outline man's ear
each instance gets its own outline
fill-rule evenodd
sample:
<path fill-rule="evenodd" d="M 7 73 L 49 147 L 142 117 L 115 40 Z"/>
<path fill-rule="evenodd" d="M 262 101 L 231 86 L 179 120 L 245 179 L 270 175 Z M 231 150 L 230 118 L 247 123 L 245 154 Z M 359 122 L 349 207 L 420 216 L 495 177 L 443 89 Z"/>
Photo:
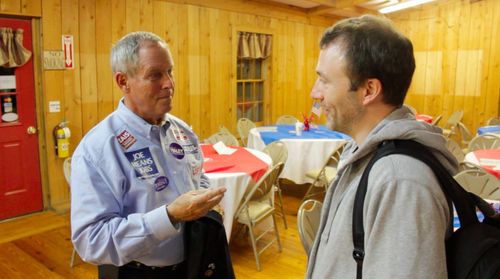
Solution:
<path fill-rule="evenodd" d="M 382 101 L 383 96 L 382 95 L 382 86 L 381 81 L 375 78 L 370 78 L 366 80 L 365 85 L 365 89 L 363 93 L 363 105 L 365 105 L 378 101 Z"/>
<path fill-rule="evenodd" d="M 127 75 L 122 72 L 116 72 L 114 78 L 115 76 L 115 79 L 116 83 L 121 90 L 125 93 L 128 93 L 129 89 L 128 84 L 128 79 Z"/>

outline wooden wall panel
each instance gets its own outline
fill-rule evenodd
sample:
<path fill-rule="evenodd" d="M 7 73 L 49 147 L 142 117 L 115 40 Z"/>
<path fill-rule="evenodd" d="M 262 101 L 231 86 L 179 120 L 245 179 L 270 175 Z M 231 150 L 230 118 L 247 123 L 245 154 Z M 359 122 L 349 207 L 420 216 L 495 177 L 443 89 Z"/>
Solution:
<path fill-rule="evenodd" d="M 64 98 L 60 101 L 63 103 L 64 113 L 61 120 L 67 120 L 72 133 L 72 137 L 77 138 L 81 138 L 83 134 L 82 107 L 82 95 L 80 69 L 80 43 L 79 45 L 80 38 L 79 33 L 80 27 L 79 12 L 79 0 L 66 0 L 61 2 L 61 11 L 75 11 L 71 13 L 62 12 L 60 16 L 62 32 L 61 34 L 73 35 L 74 45 L 74 69 L 63 71 L 64 78 L 63 89 L 63 94 Z M 62 47 L 58 45 L 54 45 L 52 49 L 56 50 Z M 72 144 L 69 149 L 73 152 L 76 146 Z M 47 73 L 50 71 L 44 71 Z"/>
<path fill-rule="evenodd" d="M 204 65 L 202 63 L 203 59 L 200 52 L 202 40 L 200 33 L 200 7 L 188 5 L 187 10 L 187 25 L 189 37 L 186 39 L 187 55 L 187 65 L 177 65 L 180 67 L 187 67 L 187 88 L 177 88 L 186 92 L 179 96 L 181 98 L 189 96 L 189 101 L 185 102 L 188 104 L 189 110 L 188 118 L 184 118 L 193 128 L 201 136 L 200 126 L 202 121 L 201 106 L 201 102 L 202 89 L 204 92 L 207 88 L 201 86 L 201 69 Z M 203 119 L 204 125 L 207 125 L 207 119 Z"/>
<path fill-rule="evenodd" d="M 112 23 L 110 15 L 109 17 L 109 12 L 112 8 L 112 3 L 108 0 L 96 0 L 96 34 L 95 38 L 96 48 L 96 63 L 97 85 L 98 90 L 97 94 L 98 102 L 98 118 L 102 119 L 114 110 L 116 107 L 113 94 L 113 76 L 111 70 L 109 54 L 112 43 Z"/>
<path fill-rule="evenodd" d="M 15 13 L 20 13 L 21 11 L 21 0 L 3 0 L 1 1 L 0 2 L 0 12 Z"/>
<path fill-rule="evenodd" d="M 167 39 L 170 43 L 173 52 L 174 64 L 174 73 L 176 85 L 172 113 L 181 117 L 186 121 L 190 123 L 190 117 L 191 113 L 190 108 L 190 99 L 191 89 L 189 84 L 190 80 L 195 77 L 190 76 L 189 62 L 189 52 L 190 50 L 188 45 L 190 40 L 187 35 L 190 31 L 188 24 L 188 6 L 176 4 L 168 3 L 168 11 L 177 11 L 177 17 L 170 13 L 167 17 L 167 25 L 173 27 L 171 35 L 177 35 L 176 37 L 170 36 Z"/>
<path fill-rule="evenodd" d="M 25 15 L 36 16 L 38 17 L 41 16 L 41 0 L 21 0 L 21 14 Z"/>
<path fill-rule="evenodd" d="M 19 15 L 28 16 L 41 17 L 41 0 L 0 0 L 0 14 L 4 14 Z"/>
<path fill-rule="evenodd" d="M 130 0 L 50 0 L 41 2 L 45 50 L 61 50 L 61 34 L 73 35 L 75 46 L 75 66 L 73 70 L 56 71 L 44 70 L 45 107 L 52 100 L 60 100 L 63 108 L 61 113 L 44 114 L 48 143 L 52 144 L 51 130 L 59 121 L 68 120 L 73 133 L 71 140 L 73 151 L 82 137 L 99 121 L 113 111 L 122 95 L 114 82 L 109 63 L 109 52 L 112 44 L 128 32 L 140 30 L 152 31 L 161 36 L 169 43 L 175 65 L 174 70 L 176 81 L 173 113 L 188 122 L 203 140 L 223 125 L 236 133 L 235 36 L 237 30 L 256 30 L 273 35 L 273 54 L 271 62 L 270 87 L 272 91 L 270 98 L 270 116 L 266 123 L 273 123 L 281 114 L 290 114 L 300 117 L 301 113 L 310 111 L 311 102 L 309 93 L 316 77 L 314 68 L 319 51 L 318 44 L 319 36 L 330 23 L 322 19 L 312 21 L 308 16 L 292 12 L 288 20 L 283 10 L 275 10 L 276 17 L 260 16 L 261 6 L 253 4 L 248 13 L 239 11 L 245 1 L 236 0 L 229 3 L 230 9 L 221 9 L 205 6 L 202 2 L 191 5 L 181 1 L 149 0 L 134 1 Z M 54 206 L 69 201 L 69 192 L 62 178 L 61 166 L 62 160 L 56 158 L 49 147 L 48 164 L 51 202 Z"/>
<path fill-rule="evenodd" d="M 324 29 L 334 22 L 320 17 L 313 17 L 282 8 L 270 9 L 259 3 L 242 0 L 223 1 L 185 0 L 48 0 L 40 1 L 18 0 L 0 0 L 0 13 L 42 16 L 43 50 L 61 50 L 61 34 L 73 35 L 75 44 L 75 69 L 62 71 L 44 70 L 43 107 L 48 107 L 48 101 L 60 100 L 63 110 L 59 113 L 44 113 L 44 120 L 47 146 L 47 163 L 51 204 L 55 206 L 69 200 L 69 193 L 61 171 L 62 160 L 56 158 L 52 148 L 52 129 L 59 121 L 68 120 L 73 133 L 71 141 L 73 151 L 84 134 L 99 121 L 115 109 L 122 94 L 114 83 L 109 64 L 109 52 L 112 44 L 128 32 L 140 30 L 152 31 L 163 37 L 169 44 L 175 64 L 174 71 L 176 83 L 173 113 L 188 122 L 203 140 L 223 125 L 236 133 L 236 71 L 236 30 L 256 30 L 273 35 L 273 54 L 270 61 L 272 72 L 270 76 L 270 117 L 265 121 L 272 124 L 281 114 L 291 114 L 300 117 L 302 112 L 309 112 L 312 101 L 309 94 L 316 78 L 315 69 L 319 50 L 318 41 Z M 490 117 L 498 115 L 500 87 L 500 45 L 498 29 L 500 22 L 500 1 L 491 0 L 471 1 L 449 0 L 421 9 L 390 15 L 396 25 L 414 42 L 418 69 L 406 101 L 421 112 L 433 115 L 443 114 L 445 121 L 453 111 L 465 108 L 464 122 L 473 132 Z"/>
<path fill-rule="evenodd" d="M 44 75 L 43 98 L 44 102 L 43 107 L 47 108 L 49 102 L 59 100 L 61 103 L 62 112 L 52 113 L 48 113 L 47 109 L 44 110 L 44 115 L 45 131 L 47 147 L 46 152 L 47 168 L 49 173 L 48 178 L 48 187 L 50 194 L 50 200 L 51 206 L 57 207 L 66 200 L 68 199 L 68 189 L 62 171 L 62 160 L 57 158 L 54 149 L 53 129 L 55 125 L 64 119 L 65 111 L 64 112 L 65 105 L 64 86 L 65 74 L 63 71 L 51 70 L 49 71 L 43 71 Z M 43 2 L 42 12 L 46 16 L 42 18 L 42 24 L 43 44 L 44 50 L 61 50 L 61 36 L 62 26 L 61 17 L 62 9 L 60 0 L 47 0 Z"/>
<path fill-rule="evenodd" d="M 499 114 L 500 92 L 500 60 L 499 56 L 500 46 L 498 28 L 500 21 L 499 13 L 500 7 L 500 2 L 492 0 L 473 1 L 445 1 L 425 9 L 390 16 L 398 28 L 410 38 L 413 42 L 417 59 L 417 69 L 406 101 L 420 112 L 436 116 L 442 114 L 445 121 L 455 111 L 464 109 L 464 118 L 462 122 L 475 134 L 476 129 L 485 124 L 488 119 Z"/>
<path fill-rule="evenodd" d="M 84 134 L 97 124 L 105 115 L 99 116 L 99 99 L 98 95 L 105 94 L 104 89 L 97 88 L 97 77 L 96 73 L 97 69 L 96 62 L 96 9 L 95 0 L 80 0 L 79 5 L 80 38 L 79 44 L 80 48 L 80 65 L 74 65 L 80 67 L 81 74 L 82 110 L 82 125 Z"/>
<path fill-rule="evenodd" d="M 111 44 L 106 52 L 103 53 L 104 56 L 108 55 L 108 62 L 109 60 L 109 54 L 113 43 L 117 41 L 126 34 L 126 5 L 123 5 L 123 0 L 112 0 L 111 2 L 112 6 L 111 11 L 111 35 L 110 33 Z M 122 97 L 122 93 L 117 86 L 114 86 L 114 78 L 113 76 L 112 85 L 113 98 L 114 108 L 118 105 L 119 101 Z M 107 14 L 110 15 L 109 11 Z M 108 69 L 111 71 L 111 68 Z"/>

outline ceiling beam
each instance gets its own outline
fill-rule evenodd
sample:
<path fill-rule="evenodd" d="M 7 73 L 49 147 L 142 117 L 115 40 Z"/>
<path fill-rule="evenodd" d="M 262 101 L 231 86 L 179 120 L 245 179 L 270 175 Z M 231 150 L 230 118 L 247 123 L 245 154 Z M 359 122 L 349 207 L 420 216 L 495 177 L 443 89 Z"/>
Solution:
<path fill-rule="evenodd" d="M 336 1 L 334 0 L 308 0 L 311 2 L 322 5 L 332 7 L 334 6 Z"/>
<path fill-rule="evenodd" d="M 308 9 L 307 13 L 312 16 L 315 15 L 334 15 L 342 17 L 353 17 L 360 16 L 364 14 L 378 14 L 377 11 L 369 9 L 356 6 L 351 6 L 353 7 L 343 9 L 328 7 L 319 7 Z"/>
<path fill-rule="evenodd" d="M 306 10 L 298 7 L 293 7 L 289 5 L 281 4 L 274 2 L 274 4 L 270 6 L 271 1 L 256 0 L 209 0 L 211 1 L 203 0 L 164 0 L 164 1 L 187 5 L 192 5 L 229 11 L 256 15 L 290 21 L 316 25 L 327 25 L 331 24 L 332 20 L 337 20 L 341 18 L 330 14 L 320 15 L 311 15 L 307 14 Z"/>
<path fill-rule="evenodd" d="M 361 16 L 367 13 L 361 13 L 357 11 L 353 10 L 344 9 L 340 10 L 336 10 L 330 13 L 331 14 L 336 16 L 345 17 L 343 18 L 353 17 L 357 17 Z"/>
<path fill-rule="evenodd" d="M 354 6 L 366 2 L 366 0 L 308 0 L 310 1 L 319 4 L 323 6 L 334 8 L 341 9 Z"/>

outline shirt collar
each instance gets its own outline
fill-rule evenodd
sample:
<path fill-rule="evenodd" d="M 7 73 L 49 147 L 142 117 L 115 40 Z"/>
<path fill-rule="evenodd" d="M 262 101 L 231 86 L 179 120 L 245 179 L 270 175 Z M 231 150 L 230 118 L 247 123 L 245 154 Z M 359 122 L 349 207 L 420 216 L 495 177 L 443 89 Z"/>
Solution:
<path fill-rule="evenodd" d="M 123 96 L 119 103 L 117 111 L 123 117 L 128 126 L 149 138 L 150 138 L 151 132 L 154 127 L 158 127 L 166 130 L 170 127 L 170 122 L 168 119 L 168 114 L 165 114 L 162 121 L 159 125 L 152 125 L 129 109 L 124 103 L 124 99 Z"/>

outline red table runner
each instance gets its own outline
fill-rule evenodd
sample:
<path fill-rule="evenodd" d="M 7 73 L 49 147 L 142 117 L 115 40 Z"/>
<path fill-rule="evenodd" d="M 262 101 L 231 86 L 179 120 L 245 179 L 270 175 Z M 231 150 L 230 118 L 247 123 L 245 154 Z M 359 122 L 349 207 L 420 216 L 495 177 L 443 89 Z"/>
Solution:
<path fill-rule="evenodd" d="M 433 119 L 433 117 L 428 115 L 422 114 L 416 114 L 415 116 L 417 121 L 423 121 L 428 123 L 432 123 Z"/>
<path fill-rule="evenodd" d="M 211 145 L 201 145 L 201 147 L 204 157 L 210 159 L 203 163 L 203 168 L 206 173 L 225 173 L 244 172 L 251 176 L 256 183 L 265 173 L 269 167 L 267 164 L 251 153 L 244 148 L 240 147 L 230 147 L 238 149 L 232 155 L 221 155 L 217 153 Z"/>
<path fill-rule="evenodd" d="M 479 163 L 480 166 L 495 176 L 500 179 L 500 169 L 494 164 L 488 163 L 487 159 L 488 160 L 494 161 L 496 160 L 500 161 L 500 149 L 486 149 L 482 150 L 478 150 L 474 151 L 474 155 L 477 159 Z M 485 161 L 481 161 L 482 158 Z"/>

